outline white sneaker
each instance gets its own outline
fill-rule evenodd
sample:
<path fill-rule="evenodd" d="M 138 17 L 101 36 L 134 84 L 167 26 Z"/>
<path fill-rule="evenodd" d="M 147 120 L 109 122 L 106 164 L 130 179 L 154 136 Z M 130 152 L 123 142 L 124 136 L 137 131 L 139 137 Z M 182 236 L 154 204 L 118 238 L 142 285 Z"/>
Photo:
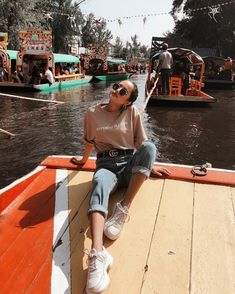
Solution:
<path fill-rule="evenodd" d="M 122 230 L 123 226 L 127 219 L 128 222 L 129 220 L 129 211 L 127 207 L 123 207 L 119 201 L 114 207 L 113 213 L 111 217 L 105 222 L 104 231 L 105 236 L 112 240 L 116 240 L 119 236 Z"/>
<path fill-rule="evenodd" d="M 94 248 L 89 252 L 88 257 L 88 274 L 87 279 L 86 290 L 87 294 L 92 294 L 99 293 L 104 291 L 108 288 L 110 281 L 107 271 L 110 269 L 113 263 L 113 258 L 103 246 L 103 250 L 98 252 Z"/>

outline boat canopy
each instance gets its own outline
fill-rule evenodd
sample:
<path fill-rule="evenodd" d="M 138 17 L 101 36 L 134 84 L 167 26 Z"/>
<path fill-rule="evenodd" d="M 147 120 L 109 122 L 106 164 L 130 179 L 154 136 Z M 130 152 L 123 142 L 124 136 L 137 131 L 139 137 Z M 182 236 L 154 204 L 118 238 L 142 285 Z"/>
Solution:
<path fill-rule="evenodd" d="M 6 52 L 9 56 L 11 60 L 16 60 L 18 51 L 16 50 L 7 50 Z"/>
<path fill-rule="evenodd" d="M 116 59 L 108 57 L 107 59 L 109 64 L 115 64 L 116 65 L 121 64 L 125 64 L 128 62 L 126 60 L 120 59 Z"/>
<path fill-rule="evenodd" d="M 224 57 L 212 56 L 206 56 L 204 57 L 203 58 L 203 59 L 206 65 L 209 64 L 210 64 L 214 66 L 219 65 L 219 66 L 223 66 L 226 60 L 227 59 L 222 58 Z"/>
<path fill-rule="evenodd" d="M 173 60 L 180 60 L 185 61 L 190 64 L 195 65 L 200 65 L 204 63 L 204 62 L 201 56 L 200 56 L 196 53 L 193 51 L 189 49 L 179 48 L 169 48 L 168 51 L 172 54 Z M 157 53 L 152 57 L 152 62 L 157 59 L 158 59 L 161 52 L 161 51 Z"/>
<path fill-rule="evenodd" d="M 72 55 L 62 54 L 54 53 L 54 62 L 57 63 L 79 63 L 80 61 L 81 60 L 77 57 Z"/>

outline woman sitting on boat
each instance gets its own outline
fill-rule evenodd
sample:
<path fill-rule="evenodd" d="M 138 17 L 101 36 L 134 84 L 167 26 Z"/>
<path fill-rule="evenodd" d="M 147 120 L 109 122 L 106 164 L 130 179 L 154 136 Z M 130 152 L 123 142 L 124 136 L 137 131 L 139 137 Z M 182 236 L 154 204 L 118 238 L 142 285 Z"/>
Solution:
<path fill-rule="evenodd" d="M 94 147 L 97 153 L 96 170 L 94 175 L 90 201 L 90 205 L 88 212 L 90 224 L 92 243 L 92 247 L 88 255 L 88 273 L 86 289 L 87 293 L 99 293 L 107 289 L 109 285 L 109 279 L 107 271 L 111 266 L 113 262 L 113 258 L 103 246 L 103 233 L 111 240 L 117 239 L 120 235 L 123 226 L 126 220 L 129 219 L 129 209 L 134 198 L 144 182 L 150 175 L 156 155 L 156 147 L 152 142 L 148 141 L 142 124 L 140 115 L 133 103 L 137 99 L 138 93 L 138 88 L 133 82 L 126 80 L 118 84 L 114 84 L 112 89 L 109 94 L 109 100 L 108 104 L 101 104 L 89 109 L 85 115 L 84 124 L 84 138 L 86 142 L 85 150 L 82 158 L 78 157 L 72 158 L 72 163 L 80 165 L 86 162 Z M 127 187 L 122 201 L 116 203 L 111 217 L 106 219 L 108 212 L 108 205 L 110 193 L 115 191 L 116 187 Z M 169 175 L 168 169 L 154 167 L 153 172 L 160 176 L 164 174 Z"/>

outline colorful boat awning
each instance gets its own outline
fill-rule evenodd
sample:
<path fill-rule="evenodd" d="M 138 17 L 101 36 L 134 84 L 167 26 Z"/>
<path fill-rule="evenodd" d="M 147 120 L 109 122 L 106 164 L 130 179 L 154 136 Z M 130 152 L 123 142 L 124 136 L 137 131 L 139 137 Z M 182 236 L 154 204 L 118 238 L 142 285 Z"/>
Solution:
<path fill-rule="evenodd" d="M 107 59 L 109 64 L 125 64 L 128 62 L 125 60 L 119 59 L 115 59 L 107 57 L 109 58 Z"/>
<path fill-rule="evenodd" d="M 6 51 L 9 56 L 11 60 L 16 60 L 18 51 L 16 50 L 8 50 Z"/>
<path fill-rule="evenodd" d="M 72 55 L 62 54 L 54 53 L 54 62 L 57 63 L 79 63 L 80 61 L 81 60 L 77 57 Z"/>

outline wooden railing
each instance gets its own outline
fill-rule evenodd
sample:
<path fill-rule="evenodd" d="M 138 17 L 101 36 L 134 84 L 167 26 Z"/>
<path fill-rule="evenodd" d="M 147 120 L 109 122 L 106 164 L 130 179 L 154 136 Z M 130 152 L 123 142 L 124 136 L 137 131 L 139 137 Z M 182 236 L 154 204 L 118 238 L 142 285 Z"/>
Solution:
<path fill-rule="evenodd" d="M 84 76 L 81 74 L 70 74 L 66 75 L 63 75 L 55 76 L 55 80 L 58 81 L 66 81 L 71 80 L 80 79 Z"/>

